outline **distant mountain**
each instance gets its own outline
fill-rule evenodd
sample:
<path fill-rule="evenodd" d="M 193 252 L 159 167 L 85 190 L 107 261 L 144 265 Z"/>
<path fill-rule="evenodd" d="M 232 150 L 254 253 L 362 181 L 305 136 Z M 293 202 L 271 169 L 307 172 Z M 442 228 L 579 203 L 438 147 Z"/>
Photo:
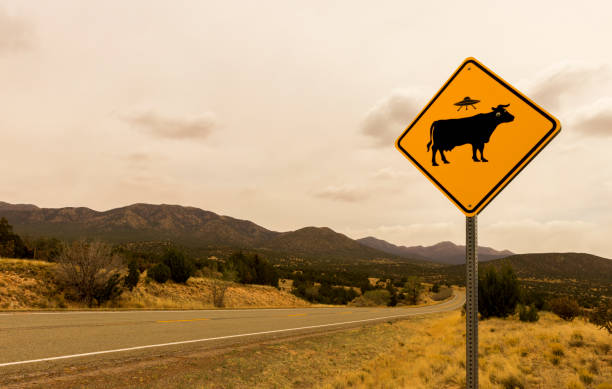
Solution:
<path fill-rule="evenodd" d="M 269 239 L 278 234 L 249 221 L 236 219 L 196 208 L 173 205 L 159 205 L 137 204 L 102 212 L 83 207 L 75 208 L 41 208 L 31 205 L 19 205 L 15 206 L 5 203 L 0 203 L 0 216 L 6 217 L 17 233 L 36 236 L 51 236 L 63 239 L 77 239 L 83 237 L 96 237 L 114 242 L 157 240 L 172 240 L 183 244 L 205 246 L 211 245 L 220 246 L 253 247 Z"/>
<path fill-rule="evenodd" d="M 22 235 L 55 237 L 68 240 L 94 237 L 117 243 L 156 241 L 171 241 L 193 249 L 205 249 L 258 250 L 271 255 L 333 261 L 352 261 L 385 258 L 406 262 L 405 259 L 363 245 L 328 228 L 308 227 L 289 232 L 278 232 L 269 230 L 250 221 L 220 215 L 194 207 L 186 207 L 175 205 L 136 204 L 101 212 L 86 208 L 42 208 L 32 205 L 16 205 L 0 202 L 0 217 L 6 217 L 16 232 Z"/>
<path fill-rule="evenodd" d="M 460 264 L 465 263 L 465 245 L 457 245 L 449 241 L 441 242 L 431 246 L 414 246 L 410 247 L 402 246 L 398 246 L 382 240 L 372 237 L 368 237 L 356 240 L 366 246 L 397 256 L 427 260 L 447 264 Z M 499 251 L 489 247 L 478 246 L 478 259 L 482 262 L 506 257 L 515 254 L 508 250 Z"/>
<path fill-rule="evenodd" d="M 548 279 L 553 280 L 566 279 L 588 281 L 594 281 L 606 283 L 612 286 L 612 260 L 585 253 L 535 253 L 533 254 L 522 254 L 510 256 L 506 258 L 495 260 L 483 265 L 483 270 L 490 266 L 499 268 L 505 264 L 510 264 L 520 278 Z"/>

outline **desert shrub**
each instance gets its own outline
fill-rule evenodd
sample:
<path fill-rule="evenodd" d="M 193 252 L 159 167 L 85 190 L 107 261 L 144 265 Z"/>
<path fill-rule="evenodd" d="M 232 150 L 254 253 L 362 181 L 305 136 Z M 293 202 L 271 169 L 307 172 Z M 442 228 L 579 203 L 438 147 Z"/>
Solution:
<path fill-rule="evenodd" d="M 551 352 L 554 355 L 560 357 L 565 355 L 563 347 L 560 343 L 555 342 L 550 344 Z"/>
<path fill-rule="evenodd" d="M 434 293 L 434 294 L 439 292 L 440 290 L 440 286 L 437 282 L 435 283 L 434 283 L 430 289 L 431 292 Z"/>
<path fill-rule="evenodd" d="M 589 321 L 601 328 L 605 328 L 612 335 L 612 299 L 606 299 L 597 306 L 590 314 Z"/>
<path fill-rule="evenodd" d="M 592 384 L 594 379 L 593 377 L 588 371 L 584 370 L 580 370 L 579 373 L 579 378 L 584 384 L 588 385 Z"/>
<path fill-rule="evenodd" d="M 552 312 L 564 320 L 568 321 L 572 321 L 576 316 L 580 315 L 581 311 L 578 303 L 574 300 L 566 296 L 562 296 L 551 300 L 550 299 L 549 304 Z"/>
<path fill-rule="evenodd" d="M 444 300 L 452 296 L 452 288 L 448 288 L 444 287 L 446 288 L 438 288 L 439 292 L 433 294 L 431 297 L 434 301 L 439 301 Z"/>
<path fill-rule="evenodd" d="M 390 294 L 387 290 L 383 289 L 377 289 L 368 291 L 361 296 L 366 300 L 371 301 L 375 305 L 388 305 L 390 301 Z"/>
<path fill-rule="evenodd" d="M 217 279 L 212 279 L 211 292 L 213 301 L 213 305 L 220 308 L 225 306 L 225 295 L 226 291 L 230 284 L 229 282 Z"/>
<path fill-rule="evenodd" d="M 423 288 L 419 278 L 415 276 L 407 277 L 407 280 L 404 285 L 403 292 L 406 297 L 407 302 L 412 305 L 417 304 L 421 292 Z"/>
<path fill-rule="evenodd" d="M 513 270 L 509 265 L 505 265 L 499 273 L 492 267 L 488 267 L 478 284 L 478 306 L 480 314 L 483 318 L 494 317 L 506 317 L 514 313 L 520 296 L 520 291 L 517 277 Z"/>
<path fill-rule="evenodd" d="M 514 375 L 511 374 L 499 380 L 500 385 L 504 389 L 523 389 L 525 388 L 525 384 L 522 379 Z"/>
<path fill-rule="evenodd" d="M 154 280 L 159 283 L 164 283 L 171 278 L 171 272 L 170 268 L 166 265 L 162 263 L 158 263 L 149 269 L 147 273 L 148 277 Z"/>
<path fill-rule="evenodd" d="M 537 309 L 534 304 L 527 306 L 520 304 L 518 304 L 519 317 L 520 321 L 525 322 L 537 322 L 539 319 L 539 315 Z"/>
<path fill-rule="evenodd" d="M 57 266 L 55 272 L 55 277 L 59 286 L 67 290 L 66 296 L 83 301 L 89 306 L 98 305 L 119 295 L 121 291 L 118 285 L 120 281 L 121 261 L 118 256 L 113 254 L 111 246 L 98 241 L 90 242 L 81 240 L 68 244 L 64 244 L 61 252 L 57 259 Z"/>
<path fill-rule="evenodd" d="M 171 248 L 164 254 L 162 258 L 162 262 L 170 269 L 170 276 L 172 280 L 178 283 L 185 283 L 193 273 L 195 269 L 193 261 L 186 257 L 184 253 L 175 248 Z"/>
<path fill-rule="evenodd" d="M 584 343 L 583 337 L 581 333 L 577 331 L 574 331 L 571 335 L 570 339 L 569 344 L 572 347 L 581 347 L 585 344 Z"/>
<path fill-rule="evenodd" d="M 121 277 L 119 273 L 115 273 L 104 283 L 96 286 L 92 294 L 95 301 L 97 302 L 98 306 L 107 301 L 111 301 L 115 299 L 120 296 L 122 292 L 121 283 Z"/>
<path fill-rule="evenodd" d="M 140 274 L 138 269 L 138 265 L 136 261 L 135 260 L 131 260 L 128 264 L 128 273 L 125 277 L 124 280 L 124 285 L 131 291 L 138 283 Z"/>

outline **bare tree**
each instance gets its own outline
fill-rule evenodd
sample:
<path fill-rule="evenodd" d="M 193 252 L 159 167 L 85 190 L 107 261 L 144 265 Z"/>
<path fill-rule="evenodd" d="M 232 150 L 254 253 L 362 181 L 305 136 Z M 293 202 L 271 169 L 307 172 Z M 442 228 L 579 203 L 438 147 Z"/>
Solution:
<path fill-rule="evenodd" d="M 211 291 L 214 306 L 220 308 L 225 306 L 225 292 L 229 286 L 229 282 L 215 278 L 212 278 Z"/>
<path fill-rule="evenodd" d="M 225 307 L 225 294 L 228 288 L 231 284 L 237 277 L 237 273 L 233 265 L 227 263 L 223 272 L 221 279 L 214 277 L 211 279 L 212 283 L 211 287 L 211 291 L 213 299 L 213 303 L 215 307 Z"/>
<path fill-rule="evenodd" d="M 98 241 L 88 242 L 83 239 L 69 244 L 64 244 L 61 252 L 57 259 L 56 278 L 60 284 L 74 292 L 76 296 L 86 302 L 88 306 L 92 306 L 95 301 L 98 305 L 119 295 L 121 291 L 119 286 L 121 279 L 122 261 L 118 256 L 112 253 L 112 247 L 108 244 Z"/>

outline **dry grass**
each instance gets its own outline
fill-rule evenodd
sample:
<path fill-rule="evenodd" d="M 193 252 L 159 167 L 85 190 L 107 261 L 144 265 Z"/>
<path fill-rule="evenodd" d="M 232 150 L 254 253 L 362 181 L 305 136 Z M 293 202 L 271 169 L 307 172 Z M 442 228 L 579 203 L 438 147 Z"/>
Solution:
<path fill-rule="evenodd" d="M 58 291 L 52 274 L 56 264 L 42 261 L 14 259 L 0 259 L 0 309 L 14 310 L 19 309 L 85 309 L 86 304 L 65 300 L 63 294 Z M 178 284 L 170 282 L 161 285 L 142 276 L 139 282 L 132 292 L 126 290 L 118 300 L 104 304 L 102 308 L 149 309 L 194 309 L 213 308 L 211 288 L 213 280 L 207 278 L 191 277 L 186 284 Z M 233 308 L 242 307 L 297 307 L 310 306 L 309 303 L 287 292 L 269 286 L 229 284 L 225 297 L 225 306 Z"/>
<path fill-rule="evenodd" d="M 188 280 L 186 284 L 178 284 L 171 282 L 159 284 L 142 277 L 137 286 L 132 292 L 126 291 L 115 305 L 122 308 L 189 309 L 213 308 L 212 286 L 213 280 L 207 278 L 193 277 Z M 309 303 L 287 292 L 269 286 L 253 285 L 244 285 L 231 283 L 225 294 L 225 307 L 231 308 L 250 307 L 297 307 L 310 306 Z"/>
<path fill-rule="evenodd" d="M 552 314 L 542 313 L 540 321 L 536 323 L 523 323 L 516 320 L 494 319 L 480 322 L 479 367 L 479 378 L 480 388 L 577 388 L 604 387 L 612 385 L 612 357 L 610 350 L 612 339 L 606 332 L 580 320 L 569 323 L 561 320 Z M 435 321 L 425 328 L 410 328 L 409 323 L 400 323 L 396 328 L 409 335 L 405 343 L 361 366 L 358 370 L 338 377 L 323 387 L 328 388 L 462 388 L 465 384 L 465 356 L 464 319 L 458 312 Z"/>
<path fill-rule="evenodd" d="M 51 273 L 54 265 L 48 262 L 31 260 L 8 259 L 4 258 L 0 260 L 0 309 L 20 309 L 43 308 L 63 308 L 68 305 L 64 300 L 62 295 L 57 293 L 55 284 L 52 281 Z"/>

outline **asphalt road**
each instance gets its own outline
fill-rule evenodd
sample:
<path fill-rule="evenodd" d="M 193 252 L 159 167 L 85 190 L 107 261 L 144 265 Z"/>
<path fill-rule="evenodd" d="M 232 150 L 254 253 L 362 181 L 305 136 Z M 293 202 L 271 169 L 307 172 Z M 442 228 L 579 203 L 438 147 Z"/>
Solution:
<path fill-rule="evenodd" d="M 0 376 L 3 370 L 36 365 L 45 365 L 58 361 L 98 358 L 153 350 L 161 354 L 166 349 L 175 349 L 183 347 L 206 347 L 210 348 L 226 346 L 237 340 L 276 337 L 280 335 L 320 332 L 410 316 L 455 310 L 460 308 L 464 302 L 464 294 L 457 293 L 453 298 L 443 303 L 430 306 L 410 308 L 356 308 L 348 307 L 280 309 L 208 310 L 180 311 L 97 311 L 0 313 Z"/>

